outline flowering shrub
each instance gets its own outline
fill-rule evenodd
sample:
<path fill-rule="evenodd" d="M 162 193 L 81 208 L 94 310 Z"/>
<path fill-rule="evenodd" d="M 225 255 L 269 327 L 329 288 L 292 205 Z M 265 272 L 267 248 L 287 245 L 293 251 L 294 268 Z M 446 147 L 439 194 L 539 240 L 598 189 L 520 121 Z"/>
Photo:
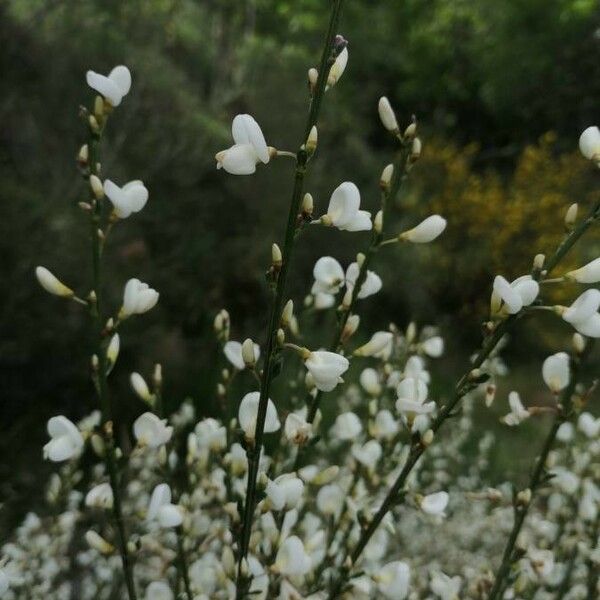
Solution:
<path fill-rule="evenodd" d="M 586 409 L 595 385 L 584 380 L 581 367 L 600 332 L 600 290 L 589 286 L 566 306 L 547 303 L 547 288 L 566 281 L 587 285 L 600 283 L 600 258 L 573 270 L 561 266 L 573 246 L 600 220 L 600 202 L 591 203 L 584 218 L 572 204 L 565 216 L 566 234 L 551 253 L 535 255 L 532 270 L 511 281 L 499 273 L 491 283 L 490 312 L 482 343 L 448 397 L 434 397 L 428 363 L 444 355 L 444 340 L 433 327 L 399 329 L 393 323 L 360 346 L 352 340 L 360 325 L 360 303 L 382 291 L 383 283 L 375 270 L 378 254 L 405 244 L 432 244 L 446 230 L 446 218 L 432 213 L 401 233 L 386 226 L 401 186 L 422 153 L 415 120 L 401 127 L 390 103 L 384 96 L 377 105 L 381 122 L 397 145 L 397 154 L 380 176 L 381 209 L 373 215 L 362 208 L 361 191 L 349 180 L 335 187 L 327 205 L 319 209 L 304 184 L 317 148 L 320 110 L 340 81 L 349 60 L 348 43 L 337 31 L 342 2 L 335 0 L 320 65 L 308 71 L 310 106 L 304 134 L 296 153 L 268 146 L 260 125 L 249 115 L 236 115 L 232 125 L 233 146 L 216 154 L 217 167 L 233 175 L 249 175 L 277 160 L 292 160 L 295 166 L 292 197 L 282 247 L 274 243 L 267 278 L 273 294 L 264 344 L 230 339 L 230 314 L 221 309 L 213 325 L 228 364 L 214 393 L 223 408 L 223 419 L 201 418 L 187 402 L 173 415 L 163 413 L 161 365 L 156 366 L 149 384 L 139 372 L 130 374 L 132 388 L 147 407 L 130 428 L 133 447 L 119 441 L 109 382 L 119 357 L 120 335 L 126 335 L 127 320 L 150 311 L 159 302 L 159 293 L 136 277 L 126 282 L 120 307 L 106 305 L 103 251 L 113 229 L 143 209 L 150 196 L 142 181 L 115 184 L 102 171 L 100 149 L 104 130 L 132 86 L 130 70 L 119 65 L 106 76 L 89 71 L 86 83 L 98 93 L 91 110 L 81 109 L 89 136 L 77 159 L 89 191 L 79 206 L 89 218 L 93 289 L 81 295 L 45 268 L 36 268 L 37 279 L 46 292 L 79 304 L 90 313 L 96 346 L 90 363 L 99 409 L 77 424 L 63 414 L 49 419 L 44 458 L 61 465 L 47 487 L 51 517 L 28 516 L 10 541 L 1 548 L 0 591 L 5 598 L 144 598 L 151 600 L 222 598 L 443 598 L 596 598 L 600 571 L 598 462 L 600 423 Z M 507 375 L 500 353 L 507 334 L 517 331 L 523 316 L 549 310 L 575 331 L 569 348 L 545 359 L 540 377 L 554 401 L 541 407 L 523 400 L 515 389 L 508 396 L 507 428 L 550 412 L 552 421 L 541 450 L 532 451 L 530 479 L 526 487 L 488 486 L 486 470 L 496 439 L 475 426 L 473 409 L 483 396 L 488 407 L 495 398 L 497 378 Z M 301 304 L 285 296 L 293 252 L 307 226 L 371 232 L 371 243 L 345 268 L 334 256 L 323 256 L 315 263 L 310 291 Z M 325 348 L 302 346 L 303 318 L 312 311 L 335 311 L 338 324 Z M 580 151 L 591 162 L 600 165 L 600 130 L 590 126 L 580 137 Z M 231 382 L 244 371 L 255 384 L 240 398 L 232 397 Z M 274 394 L 273 381 L 285 373 L 284 391 Z M 474 440 L 479 448 L 475 458 L 464 451 Z M 358 365 L 359 379 L 351 381 L 351 363 Z M 324 415 L 324 401 L 335 406 Z"/>

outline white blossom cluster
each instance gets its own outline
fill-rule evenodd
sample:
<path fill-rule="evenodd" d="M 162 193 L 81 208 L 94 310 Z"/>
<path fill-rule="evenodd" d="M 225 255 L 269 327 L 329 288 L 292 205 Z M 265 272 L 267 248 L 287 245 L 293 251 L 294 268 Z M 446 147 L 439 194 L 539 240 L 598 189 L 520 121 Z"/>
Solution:
<path fill-rule="evenodd" d="M 414 120 L 402 134 L 392 106 L 385 96 L 378 104 L 379 119 L 400 148 L 400 159 L 384 168 L 379 183 L 385 201 L 375 214 L 363 209 L 360 189 L 348 180 L 337 186 L 316 219 L 313 195 L 301 192 L 289 221 L 284 252 L 274 243 L 268 275 L 275 291 L 274 312 L 267 343 L 231 339 L 232 319 L 224 308 L 217 314 L 213 327 L 222 351 L 222 369 L 213 404 L 222 408 L 220 419 L 198 414 L 190 401 L 172 415 L 163 414 L 161 365 L 149 378 L 131 372 L 131 388 L 147 407 L 131 424 L 114 423 L 105 391 L 109 374 L 118 367 L 121 327 L 128 318 L 152 310 L 160 294 L 135 277 L 126 282 L 120 307 L 108 316 L 100 313 L 97 289 L 80 296 L 41 265 L 35 273 L 44 290 L 87 307 L 97 326 L 98 350 L 91 358 L 92 375 L 101 408 L 77 423 L 62 414 L 49 419 L 43 457 L 60 465 L 47 487 L 48 513 L 30 514 L 0 550 L 0 596 L 9 600 L 142 598 L 146 600 L 387 598 L 395 600 L 483 598 L 589 598 L 598 596 L 600 512 L 600 421 L 588 411 L 594 388 L 580 376 L 591 338 L 600 337 L 600 290 L 589 286 L 567 306 L 546 304 L 545 284 L 569 282 L 591 286 L 600 282 L 600 258 L 552 279 L 549 274 L 561 259 L 536 256 L 532 272 L 512 280 L 495 276 L 484 342 L 462 379 L 446 390 L 435 374 L 435 363 L 445 355 L 445 342 L 435 327 L 385 325 L 375 332 L 361 330 L 359 302 L 378 294 L 384 286 L 371 261 L 376 252 L 389 245 L 433 243 L 446 229 L 445 218 L 432 214 L 413 227 L 387 237 L 384 227 L 390 202 L 422 150 Z M 539 370 L 547 402 L 537 406 L 513 390 L 506 394 L 507 413 L 499 418 L 507 429 L 537 420 L 543 428 L 551 416 L 553 424 L 540 458 L 532 451 L 530 483 L 490 481 L 489 468 L 493 453 L 511 451 L 478 424 L 479 415 L 494 406 L 498 380 L 508 372 L 500 355 L 510 324 L 538 310 L 552 312 L 576 330 L 571 351 L 549 355 Z M 91 141 L 79 152 L 92 198 L 79 206 L 94 215 L 93 256 L 99 262 L 110 227 L 144 209 L 150 194 L 139 179 L 120 185 L 102 176 L 95 150 L 108 117 L 130 91 L 132 81 L 128 67 L 118 66 L 105 76 L 89 71 L 86 82 L 99 94 L 88 120 Z M 284 297 L 289 248 L 304 226 L 334 227 L 347 232 L 370 232 L 372 244 L 347 265 L 330 255 L 316 259 L 303 303 Z M 270 147 L 254 117 L 240 113 L 232 121 L 233 146 L 216 154 L 217 167 L 233 175 L 248 175 L 279 157 L 294 157 L 301 179 L 319 139 L 313 121 L 297 154 Z M 347 42 L 338 35 L 323 78 L 316 69 L 309 70 L 309 88 L 319 99 L 339 81 L 349 61 Z M 305 327 L 314 311 L 328 311 L 338 319 L 334 345 L 306 347 Z M 586 158 L 600 163 L 600 131 L 593 126 L 582 134 L 579 147 Z M 576 207 L 565 222 L 574 233 L 598 220 L 598 209 L 577 226 Z M 283 382 L 270 386 L 285 361 Z M 249 492 L 256 492 L 256 504 L 248 510 Z M 131 448 L 115 443 L 122 437 L 131 440 Z"/>

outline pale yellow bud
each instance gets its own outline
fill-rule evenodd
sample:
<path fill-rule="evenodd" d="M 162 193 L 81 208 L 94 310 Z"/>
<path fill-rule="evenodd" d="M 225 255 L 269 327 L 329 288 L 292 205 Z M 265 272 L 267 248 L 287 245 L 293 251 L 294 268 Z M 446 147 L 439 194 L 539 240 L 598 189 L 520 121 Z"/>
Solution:
<path fill-rule="evenodd" d="M 543 254 L 538 254 L 534 257 L 533 268 L 537 270 L 542 270 L 544 266 L 545 260 L 545 255 Z"/>
<path fill-rule="evenodd" d="M 311 216 L 313 212 L 314 207 L 314 203 L 312 195 L 310 193 L 306 193 L 303 198 L 302 207 L 301 209 L 304 216 Z"/>
<path fill-rule="evenodd" d="M 281 322 L 281 326 L 285 328 L 288 326 L 292 318 L 294 305 L 291 299 L 286 303 L 282 312 Z"/>
<path fill-rule="evenodd" d="M 318 132 L 316 126 L 313 126 L 310 131 L 309 135 L 306 142 L 306 151 L 310 154 L 314 153 L 316 149 L 318 141 Z"/>
<path fill-rule="evenodd" d="M 39 265 L 35 270 L 36 277 L 39 283 L 48 293 L 62 297 L 74 297 L 74 292 L 64 284 L 47 269 Z"/>
<path fill-rule="evenodd" d="M 381 210 L 379 211 L 378 211 L 374 219 L 373 224 L 374 229 L 376 233 L 380 234 L 382 232 L 383 224 L 383 211 Z"/>
<path fill-rule="evenodd" d="M 432 429 L 428 429 L 423 435 L 421 440 L 423 445 L 427 447 L 428 446 L 433 442 L 434 437 L 434 433 Z"/>
<path fill-rule="evenodd" d="M 87 144 L 85 144 L 81 146 L 81 147 L 78 154 L 77 161 L 82 165 L 86 165 L 89 159 L 89 149 Z"/>
<path fill-rule="evenodd" d="M 110 554 L 114 551 L 114 547 L 96 532 L 92 530 L 88 530 L 85 534 L 85 539 L 89 546 L 104 555 Z"/>
<path fill-rule="evenodd" d="M 89 179 L 90 186 L 94 195 L 98 199 L 102 199 L 104 195 L 103 185 L 100 179 L 95 175 L 91 175 Z"/>
<path fill-rule="evenodd" d="M 242 345 L 242 358 L 246 367 L 249 368 L 254 368 L 256 361 L 254 343 L 251 338 L 247 338 Z"/>
<path fill-rule="evenodd" d="M 565 215 L 565 225 L 567 229 L 572 229 L 577 219 L 578 211 L 578 204 L 573 202 L 568 209 Z"/>
<path fill-rule="evenodd" d="M 272 245 L 272 262 L 273 266 L 278 267 L 282 266 L 282 254 L 280 249 L 278 245 L 274 243 Z"/>
<path fill-rule="evenodd" d="M 382 190 L 388 190 L 390 186 L 392 177 L 393 176 L 394 168 L 393 164 L 388 164 L 383 170 L 380 179 L 380 186 Z"/>
<path fill-rule="evenodd" d="M 420 156 L 422 151 L 422 144 L 420 139 L 416 137 L 415 137 L 412 143 L 411 151 L 411 155 L 410 157 L 412 161 L 413 161 L 417 160 Z"/>
<path fill-rule="evenodd" d="M 404 133 L 404 138 L 408 140 L 412 139 L 416 134 L 417 128 L 417 126 L 415 122 L 414 122 L 407 126 Z"/>
<path fill-rule="evenodd" d="M 575 333 L 572 340 L 573 348 L 577 354 L 581 354 L 584 352 L 586 345 L 586 340 L 580 333 Z"/>

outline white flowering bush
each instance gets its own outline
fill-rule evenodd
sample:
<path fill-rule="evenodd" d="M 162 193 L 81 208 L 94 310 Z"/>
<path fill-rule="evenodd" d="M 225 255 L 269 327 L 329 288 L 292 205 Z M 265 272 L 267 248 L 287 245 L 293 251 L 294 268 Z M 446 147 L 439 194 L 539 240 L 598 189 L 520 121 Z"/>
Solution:
<path fill-rule="evenodd" d="M 92 287 L 78 294 L 79 282 L 66 284 L 41 265 L 34 274 L 46 292 L 77 303 L 90 314 L 95 348 L 89 361 L 99 409 L 75 424 L 65 414 L 50 418 L 43 456 L 57 467 L 46 489 L 47 514 L 29 514 L 0 552 L 0 596 L 9 599 L 214 599 L 456 598 L 598 598 L 600 566 L 600 422 L 588 409 L 596 384 L 583 378 L 582 366 L 600 329 L 600 258 L 570 272 L 561 271 L 561 261 L 600 218 L 600 200 L 580 218 L 576 204 L 566 212 L 564 240 L 551 256 L 535 255 L 531 271 L 510 282 L 500 274 L 490 283 L 491 300 L 482 343 L 449 394 L 434 394 L 429 364 L 444 357 L 444 340 L 433 325 L 365 332 L 368 342 L 356 344 L 361 304 L 386 289 L 375 269 L 380 253 L 396 251 L 403 244 L 429 244 L 442 235 L 448 223 L 441 215 L 432 215 L 405 231 L 389 231 L 386 225 L 403 183 L 422 152 L 415 119 L 401 126 L 389 101 L 383 96 L 378 105 L 380 120 L 398 149 L 378 180 L 380 204 L 374 215 L 365 209 L 360 189 L 350 181 L 340 183 L 320 208 L 306 188 L 308 172 L 317 153 L 321 106 L 332 98 L 349 60 L 348 43 L 337 31 L 343 1 L 334 0 L 320 65 L 308 72 L 310 101 L 304 134 L 295 153 L 268 146 L 260 126 L 250 114 L 236 115 L 232 124 L 233 146 L 216 154 L 217 168 L 233 175 L 249 175 L 278 159 L 294 161 L 293 189 L 281 245 L 274 243 L 267 277 L 272 293 L 267 330 L 243 341 L 230 339 L 231 317 L 224 308 L 215 316 L 214 330 L 226 363 L 214 395 L 214 405 L 222 407 L 222 420 L 197 414 L 191 402 L 184 402 L 174 415 L 163 412 L 162 369 L 158 364 L 151 377 L 130 373 L 131 387 L 147 408 L 132 425 L 116 422 L 110 380 L 118 366 L 120 335 L 127 335 L 127 320 L 145 314 L 159 302 L 159 292 L 135 277 L 124 283 L 121 305 L 109 306 L 104 251 L 112 230 L 143 209 L 151 196 L 141 180 L 115 184 L 101 168 L 102 135 L 132 87 L 129 68 L 117 65 L 106 77 L 89 70 L 86 83 L 97 93 L 92 108 L 81 110 L 88 136 L 76 159 L 88 189 L 79 206 L 89 221 Z M 500 441 L 476 424 L 475 407 L 494 402 L 497 379 L 509 375 L 500 354 L 508 334 L 518 336 L 526 316 L 535 317 L 546 310 L 575 330 L 568 341 L 532 375 L 554 400 L 538 406 L 514 390 L 507 396 L 506 428 L 549 414 L 552 421 L 541 448 L 531 448 L 529 481 L 522 487 L 510 482 L 491 487 L 487 469 Z M 357 248 L 356 261 L 344 266 L 331 255 L 317 259 L 303 300 L 286 296 L 294 249 L 308 227 L 371 232 L 367 248 Z M 305 319 L 316 311 L 332 311 L 337 325 L 315 348 L 302 345 Z M 547 299 L 547 289 L 565 282 L 587 285 L 569 306 L 556 306 Z M 580 152 L 596 166 L 600 165 L 600 129 L 590 126 L 580 137 Z M 242 372 L 246 393 L 236 398 L 232 382 Z"/>

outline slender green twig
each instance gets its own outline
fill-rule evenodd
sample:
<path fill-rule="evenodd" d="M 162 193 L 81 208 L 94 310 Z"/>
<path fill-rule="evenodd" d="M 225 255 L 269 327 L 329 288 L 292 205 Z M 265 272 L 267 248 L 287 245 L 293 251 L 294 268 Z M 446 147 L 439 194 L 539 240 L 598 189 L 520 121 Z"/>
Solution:
<path fill-rule="evenodd" d="M 350 560 L 349 565 L 345 559 L 342 564 L 342 571 L 333 582 L 328 599 L 332 600 L 338 596 L 344 584 L 345 578 L 359 558 L 367 544 L 388 512 L 403 501 L 399 496 L 412 470 L 428 446 L 417 439 L 412 442 L 408 457 L 399 475 L 390 488 L 381 506 L 361 534 L 355 547 L 347 556 Z M 518 319 L 518 315 L 512 315 L 503 321 L 485 338 L 482 346 L 469 368 L 457 383 L 453 397 L 444 405 L 430 427 L 435 434 L 452 415 L 455 408 L 466 394 L 477 385 L 472 379 L 474 370 L 478 369 L 491 354 L 505 334 L 511 331 Z M 577 225 L 567 236 L 550 259 L 546 263 L 542 273 L 547 277 L 560 263 L 575 244 L 600 216 L 600 201 L 596 201 L 586 218 Z M 532 276 L 538 280 L 542 274 L 539 270 L 534 270 Z"/>
<path fill-rule="evenodd" d="M 247 449 L 248 465 L 248 480 L 238 550 L 237 598 L 243 598 L 246 592 L 242 583 L 242 564 L 247 555 L 255 507 L 258 469 L 265 423 L 270 386 L 274 375 L 277 353 L 278 355 L 277 335 L 284 303 L 287 278 L 299 221 L 298 216 L 303 196 L 305 174 L 310 156 L 305 147 L 305 143 L 313 127 L 317 124 L 330 70 L 336 59 L 334 43 L 343 4 L 343 0 L 334 0 L 319 69 L 318 78 L 311 102 L 302 144 L 296 155 L 296 164 L 293 189 L 285 235 L 281 267 L 277 275 L 276 287 L 269 320 L 256 424 L 254 444 Z"/>
<path fill-rule="evenodd" d="M 388 188 L 382 190 L 381 199 L 381 205 L 383 228 L 379 231 L 374 230 L 370 243 L 359 269 L 359 273 L 352 292 L 349 304 L 342 307 L 338 322 L 329 350 L 333 352 L 338 352 L 343 342 L 344 331 L 348 320 L 353 310 L 361 289 L 367 277 L 368 269 L 380 247 L 384 236 L 383 229 L 386 223 L 390 207 L 397 195 L 410 167 L 409 156 L 410 144 L 405 142 L 398 153 L 394 165 L 392 180 Z M 306 419 L 310 424 L 314 421 L 323 393 L 319 390 L 311 401 Z"/>
<path fill-rule="evenodd" d="M 102 283 L 102 241 L 99 230 L 102 224 L 102 202 L 94 197 L 90 222 L 93 272 L 92 282 L 93 286 L 93 300 L 90 304 L 94 328 L 97 363 L 95 371 L 97 393 L 102 413 L 102 428 L 105 444 L 105 461 L 113 494 L 113 517 L 117 531 L 118 543 L 129 600 L 137 600 L 133 573 L 133 566 L 127 543 L 128 540 L 124 522 L 119 478 L 114 439 L 114 422 L 108 388 L 107 376 L 108 368 L 106 353 L 106 344 L 105 321 L 102 311 L 103 304 Z M 98 176 L 100 134 L 91 130 L 88 144 L 89 156 L 89 175 Z"/>

